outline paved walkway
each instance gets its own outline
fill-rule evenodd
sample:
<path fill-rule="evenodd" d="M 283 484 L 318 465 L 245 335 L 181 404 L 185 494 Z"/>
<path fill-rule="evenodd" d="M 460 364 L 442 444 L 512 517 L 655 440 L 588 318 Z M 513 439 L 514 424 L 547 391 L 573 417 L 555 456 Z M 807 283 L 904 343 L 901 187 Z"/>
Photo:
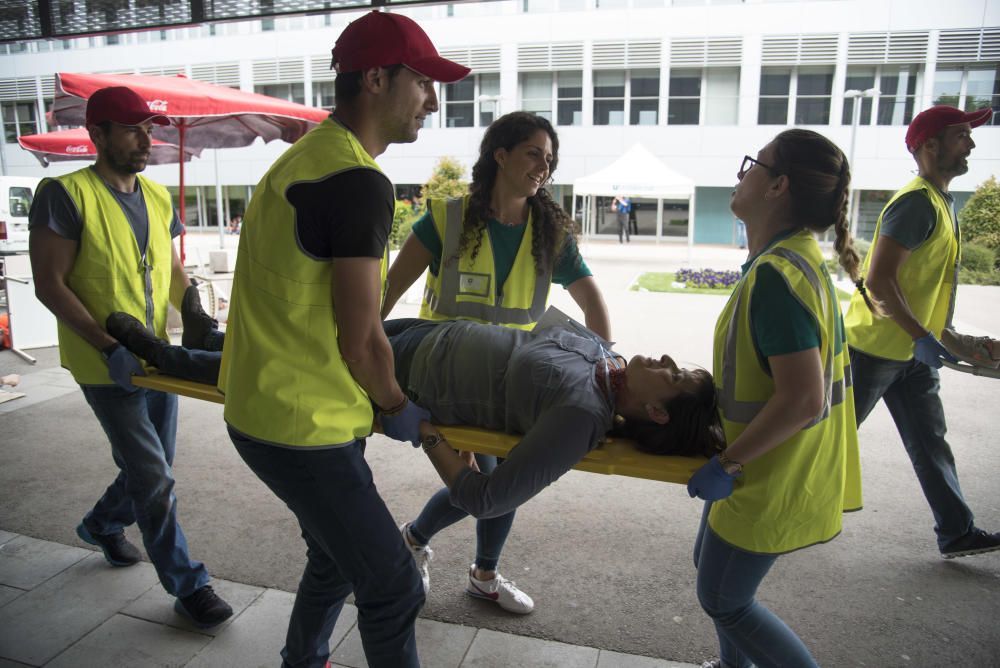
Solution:
<path fill-rule="evenodd" d="M 172 610 L 172 600 L 159 585 L 153 567 L 147 562 L 123 569 L 110 567 L 99 552 L 33 538 L 0 530 L 0 668 L 26 665 L 53 668 L 121 667 L 126 668 L 182 667 L 197 668 L 276 666 L 294 599 L 293 593 L 216 579 L 213 586 L 234 607 L 234 616 L 217 629 L 197 630 Z M 542 668 L 692 668 L 690 665 L 418 618 L 416 632 L 421 663 L 428 668 Z M 357 626 L 357 609 L 346 605 L 331 638 L 331 659 L 333 666 L 366 667 Z"/>

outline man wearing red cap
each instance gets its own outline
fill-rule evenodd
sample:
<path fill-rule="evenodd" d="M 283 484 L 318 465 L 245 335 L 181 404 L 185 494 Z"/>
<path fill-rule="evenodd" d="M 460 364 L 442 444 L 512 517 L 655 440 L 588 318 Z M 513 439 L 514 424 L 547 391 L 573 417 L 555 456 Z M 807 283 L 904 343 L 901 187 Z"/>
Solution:
<path fill-rule="evenodd" d="M 993 111 L 989 108 L 967 113 L 949 106 L 936 106 L 919 113 L 909 125 L 905 141 L 918 166 L 918 176 L 896 193 L 882 210 L 863 269 L 868 289 L 890 315 L 878 320 L 865 305 L 860 290 L 854 294 L 845 321 L 851 353 L 856 412 L 859 426 L 880 399 L 886 401 L 934 517 L 939 550 L 946 559 L 1000 549 L 1000 533 L 989 533 L 975 526 L 972 512 L 964 500 L 950 447 L 945 438 L 946 424 L 939 392 L 939 370 L 943 360 L 955 361 L 939 340 L 943 329 L 952 325 L 960 252 L 960 239 L 953 198 L 947 190 L 952 179 L 968 171 L 967 159 L 975 146 L 970 130 L 991 120 Z"/>
<path fill-rule="evenodd" d="M 57 318 L 61 364 L 70 370 L 106 433 L 120 474 L 76 529 L 82 541 L 99 546 L 112 566 L 130 566 L 140 561 L 140 551 L 125 538 L 123 528 L 137 522 L 148 555 L 166 591 L 177 598 L 175 609 L 201 627 L 213 627 L 233 615 L 230 606 L 213 592 L 205 566 L 189 557 L 185 536 L 177 521 L 172 464 L 175 452 L 177 396 L 138 388 L 129 379 L 134 375 L 144 375 L 142 364 L 106 331 L 104 325 L 112 311 L 127 312 L 165 339 L 168 301 L 187 313 L 193 290 L 171 242 L 182 230 L 167 189 L 139 175 L 149 158 L 153 125 L 167 125 L 167 118 L 153 113 L 139 95 L 127 87 L 109 87 L 94 92 L 87 103 L 86 123 L 98 155 L 95 165 L 41 183 L 30 213 L 30 253 L 37 296 Z"/>
<path fill-rule="evenodd" d="M 346 597 L 354 592 L 361 638 L 369 666 L 403 668 L 418 665 L 413 624 L 425 600 L 421 579 L 392 517 L 376 489 L 363 453 L 376 413 L 386 436 L 419 445 L 419 423 L 430 418 L 426 410 L 409 401 L 395 380 L 392 351 L 381 325 L 380 310 L 386 273 L 387 241 L 394 215 L 395 189 L 374 160 L 392 143 L 413 143 L 427 116 L 439 110 L 434 82 L 454 82 L 470 70 L 440 57 L 424 31 L 413 21 L 398 14 L 371 12 L 347 26 L 333 48 L 336 108 L 332 115 L 284 153 L 261 180 L 244 215 L 218 386 L 226 395 L 225 416 L 234 445 L 245 462 L 297 516 L 307 547 L 307 562 L 296 597 L 282 654 L 285 667 L 321 668 L 327 660 L 329 638 Z"/>

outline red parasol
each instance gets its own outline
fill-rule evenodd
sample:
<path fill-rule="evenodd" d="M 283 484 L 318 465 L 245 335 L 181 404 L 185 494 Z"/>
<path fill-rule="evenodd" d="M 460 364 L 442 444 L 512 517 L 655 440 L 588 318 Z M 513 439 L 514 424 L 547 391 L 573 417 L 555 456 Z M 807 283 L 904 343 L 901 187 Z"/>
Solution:
<path fill-rule="evenodd" d="M 277 138 L 292 143 L 329 115 L 328 111 L 266 96 L 189 79 L 180 75 L 172 77 L 156 76 L 56 73 L 52 115 L 59 125 L 84 125 L 87 99 L 97 90 L 110 86 L 127 86 L 146 100 L 151 110 L 161 114 L 170 120 L 171 126 L 154 126 L 154 137 L 179 146 L 182 152 L 192 149 L 240 147 L 250 145 L 260 136 L 267 143 Z M 180 162 L 180 217 L 183 224 L 185 214 L 184 193 L 184 167 Z M 183 236 L 180 250 L 183 258 Z"/>
<path fill-rule="evenodd" d="M 32 153 L 45 168 L 52 162 L 80 160 L 93 160 L 96 156 L 96 148 L 90 139 L 88 131 L 84 128 L 71 129 L 40 134 L 18 136 L 18 142 L 22 148 Z M 152 145 L 148 164 L 171 164 L 179 161 L 180 148 L 176 145 L 154 139 Z M 200 155 L 201 149 L 186 147 L 184 153 L 186 162 Z"/>

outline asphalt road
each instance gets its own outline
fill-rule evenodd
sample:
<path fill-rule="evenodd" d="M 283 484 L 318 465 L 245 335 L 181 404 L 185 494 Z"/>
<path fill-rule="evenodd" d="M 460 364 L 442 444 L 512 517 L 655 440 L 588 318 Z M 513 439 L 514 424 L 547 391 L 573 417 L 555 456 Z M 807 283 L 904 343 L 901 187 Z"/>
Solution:
<path fill-rule="evenodd" d="M 462 595 L 466 570 L 474 554 L 474 525 L 469 519 L 437 535 L 425 617 L 572 643 L 691 662 L 718 654 L 713 629 L 696 601 L 691 551 L 701 507 L 681 486 L 573 471 L 520 509 L 500 567 L 536 600 L 536 612 L 517 618 Z M 880 405 L 861 429 L 865 509 L 845 517 L 844 533 L 833 542 L 780 558 L 759 592 L 759 599 L 780 615 L 801 635 L 823 666 L 1000 666 L 1000 552 L 945 562 L 936 551 L 930 515 L 887 411 Z M 195 557 L 204 561 L 216 576 L 294 591 L 305 554 L 293 516 L 239 460 L 225 433 L 220 406 L 182 398 L 176 471 L 180 518 Z M 67 544 L 78 544 L 73 527 L 113 477 L 106 440 L 78 390 L 65 396 L 0 414 L 0 528 Z M 669 353 L 679 360 L 711 367 L 711 333 L 723 300 L 717 297 L 629 292 L 626 285 L 642 270 L 664 268 L 662 260 L 627 261 L 620 258 L 590 261 L 608 300 L 621 353 Z M 1000 382 L 944 370 L 941 389 L 963 488 L 981 527 L 1000 531 L 1000 494 L 996 426 Z M 377 435 L 369 440 L 368 457 L 380 491 L 399 522 L 413 518 L 439 481 L 422 453 Z M 1000 334 L 1000 288 L 961 288 L 956 321 L 974 330 Z M 38 367 L 27 367 L 8 351 L 0 352 L 0 370 L 31 374 L 59 363 L 54 350 L 41 350 Z M 552 301 L 571 313 L 571 303 L 561 290 Z M 415 313 L 413 304 L 398 307 L 398 316 Z"/>

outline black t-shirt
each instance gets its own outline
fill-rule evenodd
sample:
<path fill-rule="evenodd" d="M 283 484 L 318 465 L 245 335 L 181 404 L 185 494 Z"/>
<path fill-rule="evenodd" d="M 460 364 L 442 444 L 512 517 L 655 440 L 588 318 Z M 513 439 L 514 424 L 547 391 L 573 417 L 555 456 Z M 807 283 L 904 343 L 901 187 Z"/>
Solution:
<path fill-rule="evenodd" d="M 52 180 L 35 195 L 29 214 L 29 229 L 40 227 L 47 227 L 61 237 L 79 242 L 81 238 L 84 222 L 77 207 L 61 182 Z M 143 193 L 137 180 L 136 190 L 130 193 L 122 192 L 110 187 L 107 188 L 118 202 L 132 229 L 139 249 L 144 252 L 148 241 L 149 227 L 148 216 Z M 178 236 L 183 228 L 174 209 L 170 227 L 171 238 Z"/>
<path fill-rule="evenodd" d="M 299 245 L 305 253 L 317 259 L 357 257 L 382 258 L 393 222 L 395 198 L 393 186 L 385 175 L 373 169 L 360 167 L 335 174 L 317 182 L 299 183 L 289 188 L 287 198 L 296 210 L 296 230 Z"/>

